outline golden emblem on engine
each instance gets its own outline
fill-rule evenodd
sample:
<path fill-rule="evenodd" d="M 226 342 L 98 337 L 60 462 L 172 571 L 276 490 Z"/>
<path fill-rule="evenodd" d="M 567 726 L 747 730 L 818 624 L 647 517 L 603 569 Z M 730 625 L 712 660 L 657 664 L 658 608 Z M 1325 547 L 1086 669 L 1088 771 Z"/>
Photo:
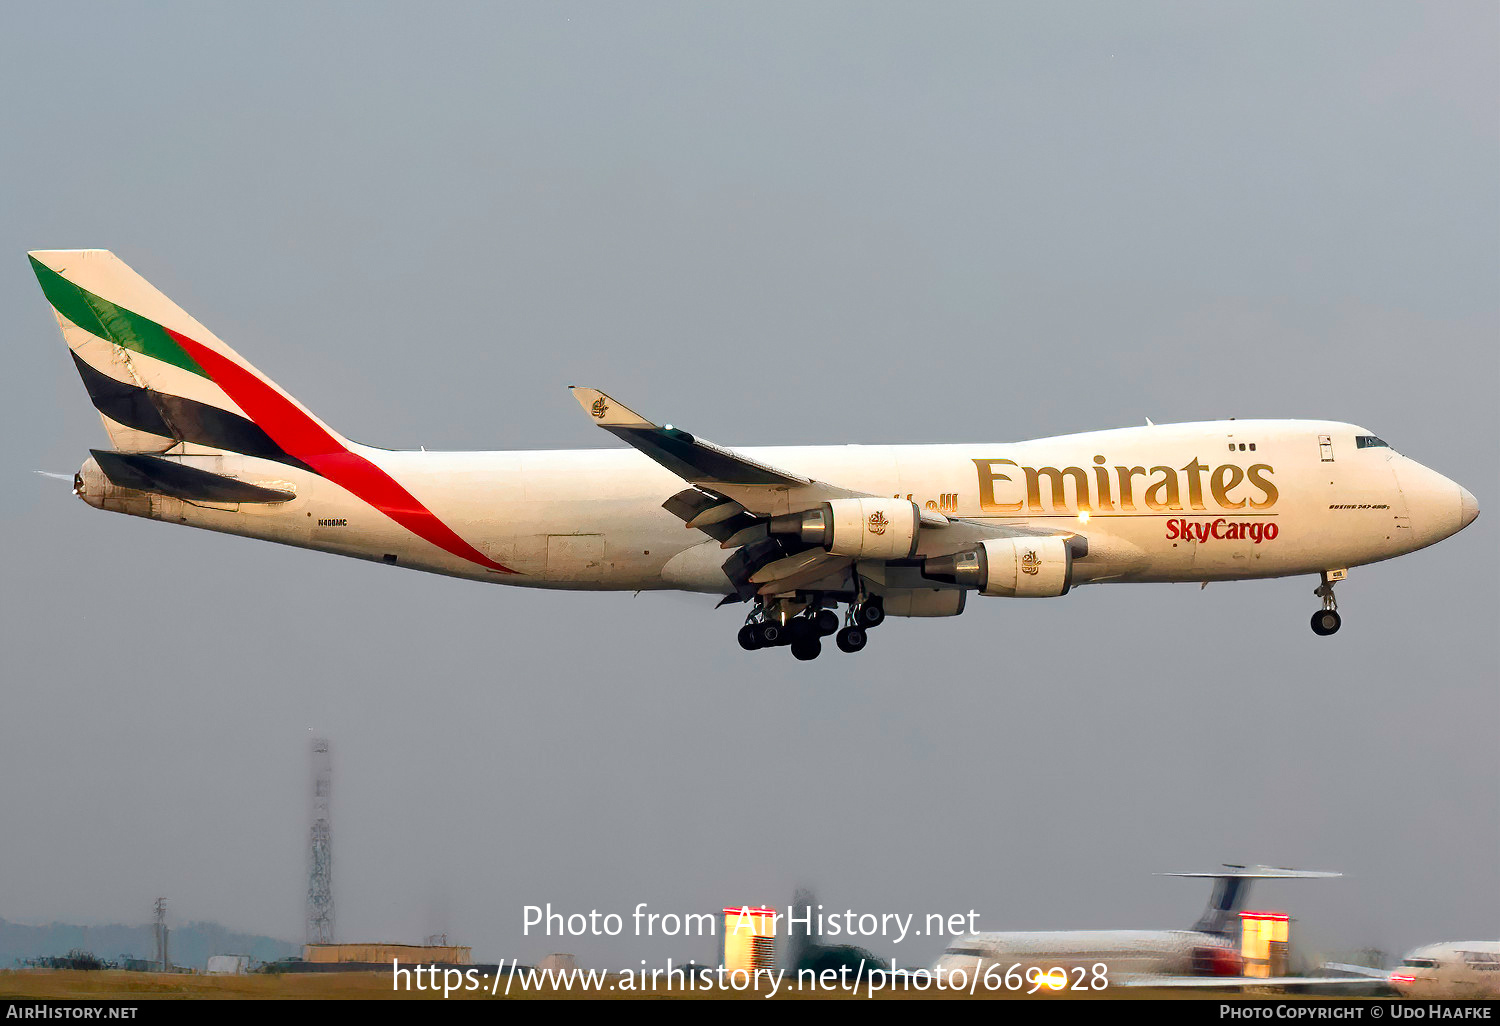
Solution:
<path fill-rule="evenodd" d="M 1040 568 L 1041 562 L 1034 550 L 1028 550 L 1023 555 L 1020 561 L 1020 568 L 1024 574 L 1033 575 L 1038 574 Z"/>
<path fill-rule="evenodd" d="M 867 522 L 870 533 L 877 535 L 884 535 L 889 522 L 883 512 L 878 510 L 869 514 Z"/>
<path fill-rule="evenodd" d="M 595 418 L 602 419 L 608 411 L 608 404 L 603 396 L 595 400 L 591 407 L 592 414 Z"/>

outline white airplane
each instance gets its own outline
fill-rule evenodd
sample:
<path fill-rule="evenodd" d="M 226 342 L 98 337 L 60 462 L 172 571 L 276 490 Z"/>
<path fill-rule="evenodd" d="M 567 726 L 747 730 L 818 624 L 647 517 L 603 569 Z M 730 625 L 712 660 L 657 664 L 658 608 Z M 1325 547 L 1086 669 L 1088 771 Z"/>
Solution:
<path fill-rule="evenodd" d="M 1361 966 L 1333 963 L 1325 964 L 1324 969 L 1357 974 L 1385 981 L 1403 997 L 1423 999 L 1500 999 L 1500 941 L 1484 941 L 1445 942 L 1419 947 L 1407 953 L 1396 968 L 1388 971 Z"/>
<path fill-rule="evenodd" d="M 975 973 L 999 976 L 1018 966 L 1016 976 L 1032 984 L 1031 975 L 1053 974 L 1047 988 L 1055 990 L 1101 990 L 1116 987 L 1235 989 L 1262 987 L 1332 987 L 1369 986 L 1370 980 L 1360 977 L 1245 977 L 1245 963 L 1235 941 L 1239 912 L 1243 909 L 1252 881 L 1259 879 L 1328 879 L 1342 874 L 1258 866 L 1227 865 L 1222 870 L 1204 873 L 1172 873 L 1168 876 L 1210 878 L 1216 881 L 1209 904 L 1197 922 L 1188 930 L 1093 930 L 977 933 L 956 939 L 932 967 L 939 980 L 947 980 L 958 970 L 969 981 Z"/>
<path fill-rule="evenodd" d="M 75 477 L 75 493 L 97 508 L 471 579 L 528 587 L 594 590 L 678 589 L 750 604 L 738 639 L 747 650 L 788 644 L 798 659 L 814 659 L 830 634 L 844 652 L 858 651 L 885 616 L 952 616 L 963 612 L 967 594 L 1043 599 L 1092 582 L 1202 582 L 1320 574 L 1313 631 L 1328 636 L 1341 626 L 1333 589 L 1349 568 L 1412 552 L 1458 532 L 1479 513 L 1474 495 L 1351 423 L 1291 420 L 1236 420 L 1116 429 L 1012 443 L 792 447 L 730 451 L 669 424 L 657 426 L 596 389 L 572 389 L 595 422 L 638 450 L 454 452 L 394 451 L 354 443 L 335 432 L 107 250 L 33 251 L 30 261 L 114 447 L 94 451 Z"/>

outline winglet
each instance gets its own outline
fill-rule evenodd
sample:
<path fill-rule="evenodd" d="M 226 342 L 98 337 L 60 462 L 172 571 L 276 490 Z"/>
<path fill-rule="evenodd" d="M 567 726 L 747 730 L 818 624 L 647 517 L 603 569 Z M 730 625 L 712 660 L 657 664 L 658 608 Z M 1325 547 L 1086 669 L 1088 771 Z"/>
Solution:
<path fill-rule="evenodd" d="M 654 428 L 656 425 L 605 394 L 595 389 L 579 386 L 568 386 L 585 411 L 595 418 L 598 425 L 606 427 Z"/>

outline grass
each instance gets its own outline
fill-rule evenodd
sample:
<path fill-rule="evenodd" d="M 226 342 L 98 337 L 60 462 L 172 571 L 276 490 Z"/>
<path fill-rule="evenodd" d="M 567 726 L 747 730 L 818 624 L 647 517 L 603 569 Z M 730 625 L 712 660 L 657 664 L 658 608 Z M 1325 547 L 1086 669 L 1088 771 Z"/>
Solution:
<path fill-rule="evenodd" d="M 169 974 L 112 970 L 96 971 L 27 969 L 0 971 L 0 999 L 39 1000 L 273 1000 L 296 999 L 365 1000 L 382 999 L 442 1001 L 441 991 L 393 991 L 389 972 L 225 975 Z M 513 986 L 510 999 L 560 998 L 591 999 L 646 998 L 650 999 L 763 998 L 764 992 L 709 992 L 682 989 L 633 991 L 534 990 L 522 994 Z M 1136 998 L 1175 998 L 1189 1000 L 1231 1000 L 1238 995 L 1220 991 L 1158 990 L 1139 988 L 1074 995 L 1036 994 L 1031 1000 L 1074 1000 Z M 923 992 L 875 994 L 888 999 L 965 998 L 969 995 L 930 990 Z M 836 999 L 855 997 L 847 992 L 811 991 L 803 993 L 784 985 L 778 996 Z M 496 1000 L 486 991 L 454 991 L 447 1000 Z M 1024 993 L 981 994 L 979 998 L 1025 999 Z M 862 987 L 857 999 L 867 999 Z"/>

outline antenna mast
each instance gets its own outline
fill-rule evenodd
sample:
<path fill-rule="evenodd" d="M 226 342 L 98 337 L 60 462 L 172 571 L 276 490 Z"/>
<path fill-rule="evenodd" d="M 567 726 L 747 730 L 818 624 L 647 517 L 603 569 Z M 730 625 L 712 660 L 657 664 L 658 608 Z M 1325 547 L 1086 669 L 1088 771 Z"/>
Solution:
<path fill-rule="evenodd" d="M 309 880 L 306 931 L 307 942 L 317 944 L 333 943 L 335 918 L 332 891 L 331 825 L 330 818 L 331 780 L 331 760 L 328 738 L 314 737 L 311 741 L 311 764 L 313 776 L 313 798 L 309 853 Z"/>

